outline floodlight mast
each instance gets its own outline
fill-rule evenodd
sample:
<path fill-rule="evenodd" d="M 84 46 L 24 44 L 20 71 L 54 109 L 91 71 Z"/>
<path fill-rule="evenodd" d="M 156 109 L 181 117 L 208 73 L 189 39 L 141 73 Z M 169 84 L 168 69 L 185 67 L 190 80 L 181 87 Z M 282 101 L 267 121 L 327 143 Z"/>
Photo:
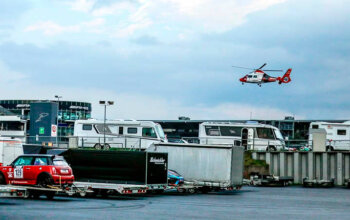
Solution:
<path fill-rule="evenodd" d="M 104 119 L 103 134 L 104 137 L 102 138 L 104 139 L 103 141 L 104 145 L 103 143 L 103 148 L 107 147 L 106 146 L 106 110 L 107 106 L 109 106 L 114 105 L 114 101 L 109 101 L 101 100 L 100 99 L 99 104 L 104 106 Z"/>

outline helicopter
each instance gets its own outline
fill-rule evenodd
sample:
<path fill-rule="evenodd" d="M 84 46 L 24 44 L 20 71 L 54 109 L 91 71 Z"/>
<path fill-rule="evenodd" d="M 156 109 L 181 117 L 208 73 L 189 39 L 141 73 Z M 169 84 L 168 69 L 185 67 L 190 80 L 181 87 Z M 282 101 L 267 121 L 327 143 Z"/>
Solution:
<path fill-rule="evenodd" d="M 243 83 L 241 84 L 244 85 L 244 83 L 252 83 L 257 84 L 261 87 L 262 83 L 278 82 L 278 84 L 287 83 L 291 82 L 290 74 L 291 74 L 292 69 L 290 68 L 287 70 L 285 74 L 281 77 L 274 77 L 270 76 L 264 72 L 272 71 L 270 72 L 282 72 L 282 70 L 263 70 L 262 68 L 266 66 L 268 64 L 264 63 L 262 66 L 256 69 L 243 67 L 237 66 L 233 66 L 231 67 L 237 68 L 253 70 L 253 71 L 247 74 L 243 77 L 238 80 Z"/>

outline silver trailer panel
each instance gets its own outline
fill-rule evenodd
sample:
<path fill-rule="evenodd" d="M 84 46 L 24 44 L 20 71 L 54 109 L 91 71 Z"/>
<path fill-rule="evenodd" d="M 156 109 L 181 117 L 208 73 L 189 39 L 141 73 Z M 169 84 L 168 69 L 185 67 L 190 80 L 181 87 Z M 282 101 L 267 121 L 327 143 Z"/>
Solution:
<path fill-rule="evenodd" d="M 216 146 L 192 144 L 159 143 L 154 145 L 147 149 L 147 151 L 156 152 L 168 152 L 168 158 L 169 168 L 178 172 L 183 176 L 186 182 L 191 182 L 197 185 L 219 187 L 223 187 L 238 186 L 242 185 L 243 179 L 243 170 L 244 150 L 242 147 L 222 146 Z"/>

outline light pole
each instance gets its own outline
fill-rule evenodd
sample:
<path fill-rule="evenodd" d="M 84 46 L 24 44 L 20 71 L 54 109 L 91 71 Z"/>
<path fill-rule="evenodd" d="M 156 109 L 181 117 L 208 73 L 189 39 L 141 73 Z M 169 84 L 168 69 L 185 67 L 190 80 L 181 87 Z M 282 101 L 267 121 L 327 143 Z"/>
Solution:
<path fill-rule="evenodd" d="M 59 122 L 59 118 L 58 120 L 59 114 L 59 102 L 61 97 L 62 99 L 62 96 L 56 95 L 55 94 L 55 98 L 57 99 L 57 109 L 56 124 L 57 124 L 56 127 L 57 125 L 56 130 L 56 144 L 58 148 L 59 146 L 58 132 Z"/>
<path fill-rule="evenodd" d="M 104 106 L 104 119 L 103 134 L 104 135 L 103 148 L 107 147 L 106 146 L 106 110 L 107 106 L 113 105 L 114 103 L 114 101 L 99 101 L 99 104 Z"/>

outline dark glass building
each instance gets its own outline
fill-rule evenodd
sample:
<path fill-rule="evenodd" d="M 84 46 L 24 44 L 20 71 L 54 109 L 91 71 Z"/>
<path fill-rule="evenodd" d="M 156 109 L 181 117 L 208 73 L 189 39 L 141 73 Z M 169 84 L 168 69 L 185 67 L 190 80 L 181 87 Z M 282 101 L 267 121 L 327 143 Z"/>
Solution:
<path fill-rule="evenodd" d="M 61 101 L 60 99 L 59 103 L 58 118 L 59 123 L 58 132 L 58 136 L 68 136 L 73 135 L 74 123 L 75 120 L 83 119 L 87 119 L 91 118 L 91 103 L 86 102 L 68 101 Z M 20 116 L 25 119 L 30 123 L 30 103 L 47 102 L 53 102 L 57 103 L 57 100 L 0 100 L 0 115 L 16 115 Z M 31 126 L 27 126 L 28 129 Z"/>

